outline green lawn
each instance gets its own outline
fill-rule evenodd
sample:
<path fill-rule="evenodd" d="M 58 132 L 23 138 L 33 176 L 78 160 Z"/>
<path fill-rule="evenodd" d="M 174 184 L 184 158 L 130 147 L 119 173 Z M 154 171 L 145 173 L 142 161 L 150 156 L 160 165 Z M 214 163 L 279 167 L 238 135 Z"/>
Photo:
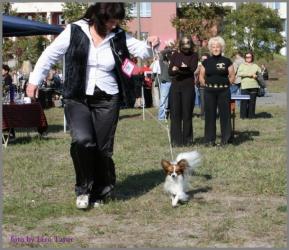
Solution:
<path fill-rule="evenodd" d="M 116 136 L 114 159 L 116 163 L 117 179 L 115 198 L 101 208 L 82 211 L 75 209 L 74 183 L 74 172 L 69 153 L 70 135 L 62 133 L 63 111 L 60 107 L 45 110 L 49 125 L 48 135 L 41 140 L 32 134 L 32 138 L 27 138 L 25 134 L 17 134 L 17 140 L 3 150 L 3 239 L 4 247 L 80 247 L 103 248 L 140 247 L 287 247 L 287 181 L 286 154 L 287 150 L 286 131 L 286 107 L 263 106 L 257 108 L 258 119 L 244 120 L 236 119 L 236 135 L 235 144 L 224 148 L 206 148 L 203 144 L 203 131 L 204 121 L 194 116 L 194 135 L 196 144 L 188 148 L 174 148 L 174 155 L 182 151 L 197 150 L 203 155 L 203 164 L 191 178 L 192 190 L 190 191 L 191 199 L 188 203 L 172 209 L 169 198 L 163 191 L 164 176 L 160 164 L 162 158 L 170 160 L 170 153 L 168 145 L 167 132 L 147 113 L 143 122 L 140 110 L 122 110 Z M 35 242 L 27 242 L 26 236 L 31 236 Z M 151 113 L 156 114 L 156 109 L 148 109 Z M 58 237 L 66 237 L 60 243 Z"/>
<path fill-rule="evenodd" d="M 256 62 L 260 67 L 263 62 L 267 68 L 269 72 L 269 79 L 267 82 L 269 91 L 272 93 L 272 92 L 276 93 L 285 92 L 287 91 L 288 81 L 288 77 L 287 66 L 288 64 L 287 57 L 279 55 L 274 55 L 274 59 L 271 61 L 267 61 L 263 59 L 256 61 Z"/>

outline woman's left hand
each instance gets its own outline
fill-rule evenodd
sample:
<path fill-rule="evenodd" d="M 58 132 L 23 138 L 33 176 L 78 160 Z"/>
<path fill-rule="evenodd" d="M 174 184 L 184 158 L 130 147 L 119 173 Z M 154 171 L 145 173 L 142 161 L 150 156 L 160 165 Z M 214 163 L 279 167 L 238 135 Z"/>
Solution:
<path fill-rule="evenodd" d="M 160 44 L 160 41 L 158 36 L 150 36 L 147 38 L 147 42 L 151 44 L 153 48 L 154 47 L 155 47 Z"/>

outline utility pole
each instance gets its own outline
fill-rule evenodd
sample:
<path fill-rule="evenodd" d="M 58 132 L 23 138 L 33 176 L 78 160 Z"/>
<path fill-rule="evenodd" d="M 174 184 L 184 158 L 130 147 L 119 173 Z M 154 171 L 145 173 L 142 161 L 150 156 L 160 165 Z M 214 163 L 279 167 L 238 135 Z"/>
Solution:
<path fill-rule="evenodd" d="M 138 24 L 137 35 L 137 39 L 141 40 L 141 29 L 140 12 L 140 2 L 136 2 L 137 6 L 137 16 Z M 145 120 L 145 113 L 144 106 L 145 108 L 144 92 L 144 88 L 143 84 L 141 88 L 142 96 L 142 101 L 141 106 L 142 104 L 142 110 L 143 120 Z M 138 67 L 141 67 L 142 65 L 141 60 L 142 59 L 138 58 Z"/>
<path fill-rule="evenodd" d="M 137 18 L 138 22 L 137 35 L 137 39 L 140 40 L 141 38 L 141 28 L 140 13 L 140 2 L 136 2 L 137 6 Z M 138 58 L 138 66 L 141 67 L 141 59 Z"/>

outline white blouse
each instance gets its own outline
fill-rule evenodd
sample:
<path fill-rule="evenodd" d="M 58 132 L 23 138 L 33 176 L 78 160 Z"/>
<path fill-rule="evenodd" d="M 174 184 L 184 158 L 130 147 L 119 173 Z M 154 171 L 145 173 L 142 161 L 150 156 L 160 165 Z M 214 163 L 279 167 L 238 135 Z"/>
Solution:
<path fill-rule="evenodd" d="M 115 94 L 119 92 L 115 76 L 112 70 L 114 69 L 115 63 L 109 40 L 116 34 L 111 31 L 97 47 L 95 47 L 89 30 L 89 26 L 87 22 L 83 20 L 80 20 L 74 23 L 79 25 L 89 39 L 90 43 L 86 74 L 86 95 L 92 95 L 95 87 L 96 86 L 108 94 Z M 39 86 L 48 73 L 51 67 L 64 56 L 69 46 L 71 31 L 71 25 L 67 25 L 64 31 L 60 33 L 58 37 L 48 46 L 39 58 L 29 78 L 29 83 Z M 145 41 L 138 40 L 126 33 L 126 41 L 129 52 L 135 57 L 143 59 L 150 57 L 152 57 L 152 50 Z"/>

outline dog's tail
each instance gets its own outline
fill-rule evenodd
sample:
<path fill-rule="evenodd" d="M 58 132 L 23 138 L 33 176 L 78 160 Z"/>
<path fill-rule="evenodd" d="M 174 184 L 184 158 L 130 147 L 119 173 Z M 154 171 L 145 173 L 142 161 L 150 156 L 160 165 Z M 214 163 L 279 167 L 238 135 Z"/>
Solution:
<path fill-rule="evenodd" d="M 196 151 L 192 151 L 190 152 L 184 152 L 177 155 L 176 161 L 178 162 L 183 159 L 187 161 L 189 166 L 188 168 L 188 172 L 191 174 L 196 168 L 200 166 L 202 162 L 202 158 L 200 154 Z"/>

